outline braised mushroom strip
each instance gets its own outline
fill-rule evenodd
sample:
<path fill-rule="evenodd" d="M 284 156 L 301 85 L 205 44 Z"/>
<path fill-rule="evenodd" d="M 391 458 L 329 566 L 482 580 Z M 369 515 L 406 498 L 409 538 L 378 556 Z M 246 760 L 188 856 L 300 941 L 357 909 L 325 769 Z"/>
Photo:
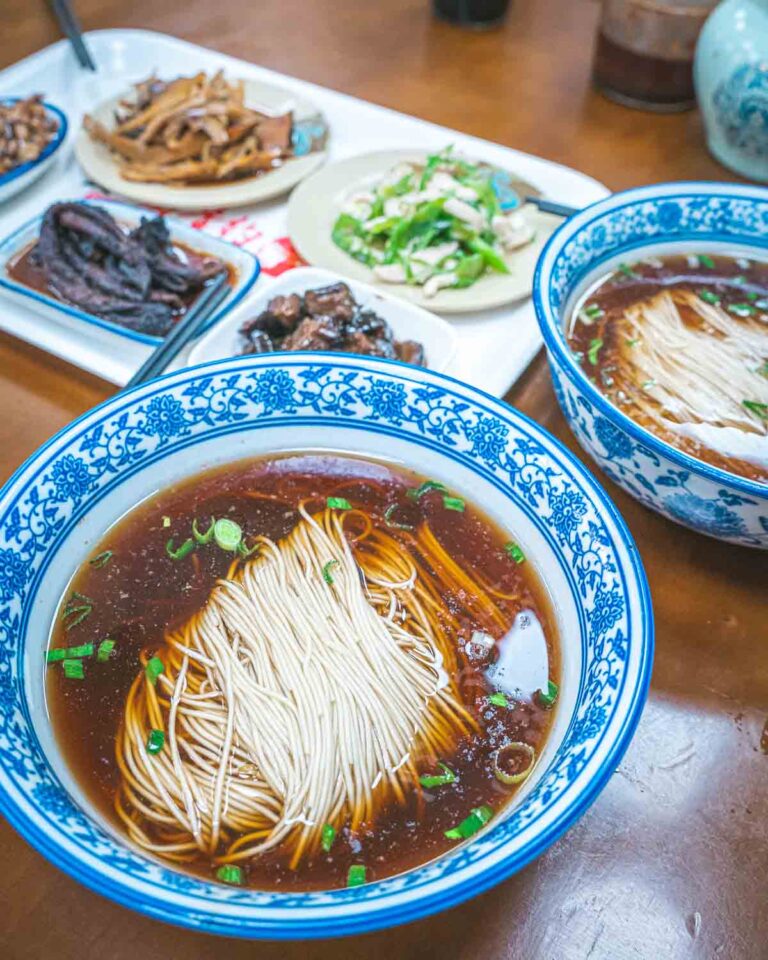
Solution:
<path fill-rule="evenodd" d="M 140 226 L 128 233 L 105 209 L 88 204 L 71 202 L 54 204 L 45 213 L 37 243 L 10 264 L 9 272 L 14 279 L 53 295 L 88 312 L 142 333 L 158 336 L 165 335 L 213 277 L 228 268 L 222 261 L 173 245 L 164 218 L 142 219 Z"/>
<path fill-rule="evenodd" d="M 424 347 L 416 341 L 397 341 L 385 319 L 358 304 L 346 283 L 337 283 L 326 287 L 308 290 L 302 296 L 296 293 L 272 298 L 263 312 L 244 323 L 240 329 L 241 353 L 249 354 L 274 351 L 311 350 L 327 350 L 363 354 L 401 360 L 416 365 L 425 365 Z"/>
<path fill-rule="evenodd" d="M 36 160 L 55 135 L 58 129 L 57 121 L 48 114 L 43 104 L 41 95 L 36 95 L 11 103 L 0 103 L 0 176 L 19 166 Z"/>
<path fill-rule="evenodd" d="M 243 82 L 228 82 L 221 71 L 210 77 L 202 72 L 192 77 L 181 77 L 168 82 L 152 77 L 136 85 L 134 97 L 121 102 L 112 130 L 87 114 L 83 126 L 92 138 L 103 143 L 122 160 L 121 175 L 130 181 L 184 183 L 229 181 L 266 172 L 279 165 L 292 154 L 292 113 L 270 116 L 246 106 Z"/>

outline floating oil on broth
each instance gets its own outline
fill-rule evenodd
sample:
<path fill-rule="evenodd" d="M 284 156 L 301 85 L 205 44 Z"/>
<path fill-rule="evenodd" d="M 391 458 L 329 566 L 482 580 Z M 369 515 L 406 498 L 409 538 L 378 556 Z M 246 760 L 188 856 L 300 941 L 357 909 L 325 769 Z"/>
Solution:
<path fill-rule="evenodd" d="M 520 743 L 541 754 L 551 722 L 560 670 L 553 618 L 532 564 L 472 504 L 399 468 L 354 458 L 319 455 L 298 455 L 243 462 L 196 477 L 143 503 L 111 530 L 75 575 L 54 624 L 50 649 L 94 644 L 94 655 L 81 658 L 83 679 L 66 675 L 60 661 L 47 667 L 47 691 L 52 723 L 68 765 L 94 805 L 123 831 L 127 825 L 114 810 L 123 779 L 115 757 L 130 689 L 145 690 L 148 682 L 139 659 L 157 655 L 169 665 L 164 637 L 182 628 L 207 604 L 217 581 L 230 575 L 235 554 L 210 543 L 173 560 L 165 546 L 177 553 L 190 536 L 193 520 L 205 532 L 212 518 L 232 520 L 242 531 L 248 548 L 261 535 L 283 545 L 302 522 L 299 504 L 311 515 L 328 514 L 327 499 L 352 507 L 344 523 L 345 539 L 363 563 L 366 523 L 408 553 L 426 530 L 434 537 L 432 564 L 441 556 L 450 570 L 437 571 L 421 553 L 419 574 L 429 583 L 451 582 L 431 600 L 453 648 L 447 652 L 456 665 L 447 679 L 475 728 L 456 738 L 452 751 L 438 756 L 417 745 L 408 759 L 420 777 L 453 774 L 452 782 L 424 788 L 416 779 L 399 799 L 389 796 L 368 820 L 351 827 L 349 819 L 338 818 L 330 851 L 311 843 L 295 864 L 296 847 L 281 843 L 259 855 L 235 862 L 234 880 L 261 889 L 323 889 L 346 885 L 351 867 L 364 867 L 367 882 L 395 874 L 430 860 L 462 841 L 444 835 L 485 806 L 497 817 L 520 784 L 501 782 L 495 769 L 498 749 Z M 225 829 L 216 849 L 189 854 L 178 867 L 206 877 L 221 879 L 222 860 L 238 835 Z M 159 828 L 126 803 L 124 788 L 122 804 L 147 836 L 165 844 L 178 828 Z M 330 590 L 342 567 L 324 565 L 330 584 L 317 577 L 312 587 Z M 107 637 L 115 643 L 108 656 L 98 659 L 99 644 Z M 236 566 L 258 563 L 259 552 Z M 480 585 L 472 598 L 467 591 L 470 581 Z M 66 611 L 84 607 L 89 612 L 67 615 Z M 171 749 L 167 735 L 160 751 Z"/>
<path fill-rule="evenodd" d="M 768 261 L 752 256 L 720 256 L 696 252 L 622 264 L 587 291 L 569 319 L 567 334 L 571 349 L 596 387 L 624 413 L 669 443 L 703 461 L 749 479 L 768 482 Z"/>

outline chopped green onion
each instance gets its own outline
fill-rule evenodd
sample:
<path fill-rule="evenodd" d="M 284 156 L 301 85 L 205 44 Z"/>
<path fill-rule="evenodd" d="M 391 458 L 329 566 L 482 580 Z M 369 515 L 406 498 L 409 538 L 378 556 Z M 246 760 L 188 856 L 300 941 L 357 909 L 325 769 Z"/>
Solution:
<path fill-rule="evenodd" d="M 166 515 L 165 514 L 162 518 L 162 527 L 165 528 L 169 528 L 171 525 L 171 517 Z"/>
<path fill-rule="evenodd" d="M 746 299 L 752 302 L 756 301 L 759 297 L 758 293 L 754 291 L 746 292 Z"/>
<path fill-rule="evenodd" d="M 243 537 L 242 529 L 239 524 L 232 520 L 227 518 L 221 518 L 215 522 L 213 536 L 217 545 L 224 551 L 235 551 Z"/>
<path fill-rule="evenodd" d="M 244 540 L 241 540 L 237 546 L 236 551 L 239 556 L 244 559 L 248 558 L 259 550 L 261 545 L 259 542 L 249 549 Z"/>
<path fill-rule="evenodd" d="M 462 498 L 445 495 L 443 497 L 443 505 L 445 509 L 458 512 L 464 512 L 465 508 L 465 502 Z"/>
<path fill-rule="evenodd" d="M 365 884 L 366 880 L 366 866 L 358 864 L 354 864 L 349 867 L 347 878 L 347 887 L 356 887 Z"/>
<path fill-rule="evenodd" d="M 78 659 L 64 659 L 62 662 L 63 672 L 68 679 L 84 679 L 84 670 L 82 660 Z"/>
<path fill-rule="evenodd" d="M 334 559 L 329 561 L 323 566 L 322 571 L 322 576 L 326 583 L 330 584 L 334 584 L 334 579 L 331 573 L 332 566 L 338 565 L 339 561 Z"/>
<path fill-rule="evenodd" d="M 217 879 L 225 883 L 236 885 L 242 885 L 244 881 L 242 868 L 235 864 L 224 864 L 217 869 L 215 875 Z"/>
<path fill-rule="evenodd" d="M 742 406 L 749 411 L 764 420 L 768 420 L 768 404 L 760 402 L 748 400 L 742 400 Z"/>
<path fill-rule="evenodd" d="M 216 522 L 215 518 L 211 517 L 210 524 L 207 530 L 203 533 L 200 532 L 197 523 L 197 518 L 194 518 L 192 524 L 192 530 L 193 536 L 196 542 L 201 545 L 207 545 L 213 539 L 215 526 Z"/>
<path fill-rule="evenodd" d="M 147 746 L 147 750 L 150 755 L 156 755 L 161 751 L 165 743 L 165 735 L 163 731 L 158 729 L 152 729 L 149 733 L 146 746 Z"/>
<path fill-rule="evenodd" d="M 626 341 L 625 342 L 628 347 L 633 347 L 639 342 L 639 338 L 628 338 L 624 340 Z"/>
<path fill-rule="evenodd" d="M 637 275 L 627 263 L 621 263 L 617 266 L 620 273 L 629 278 L 633 279 L 637 278 Z"/>
<path fill-rule="evenodd" d="M 109 550 L 106 550 L 89 560 L 89 564 L 94 568 L 99 569 L 107 564 L 113 556 L 113 552 Z"/>
<path fill-rule="evenodd" d="M 407 492 L 407 496 L 412 499 L 417 501 L 425 494 L 430 491 L 436 491 L 447 492 L 447 487 L 438 481 L 430 480 L 426 480 L 417 488 L 409 489 Z"/>
<path fill-rule="evenodd" d="M 397 529 L 410 530 L 414 529 L 413 525 L 400 523 L 392 520 L 392 515 L 398 508 L 399 504 L 391 504 L 384 513 L 384 520 L 388 527 Z"/>
<path fill-rule="evenodd" d="M 115 646 L 115 642 L 112 638 L 107 638 L 101 641 L 97 650 L 97 657 L 96 655 L 97 662 L 106 662 L 110 657 Z"/>
<path fill-rule="evenodd" d="M 494 706 L 505 707 L 505 708 L 509 706 L 508 700 L 505 694 L 501 691 L 497 691 L 487 697 L 488 702 Z"/>
<path fill-rule="evenodd" d="M 494 755 L 494 774 L 499 781 L 506 784 L 518 784 L 527 778 L 534 766 L 536 757 L 534 748 L 523 742 L 513 742 L 498 749 Z M 515 768 L 521 756 L 529 761 L 523 769 L 510 774 L 504 767 Z"/>
<path fill-rule="evenodd" d="M 720 298 L 716 294 L 709 290 L 704 289 L 699 291 L 698 294 L 699 298 L 705 302 L 714 305 L 720 304 Z"/>
<path fill-rule="evenodd" d="M 705 254 L 699 254 L 697 258 L 699 265 L 705 268 L 710 269 L 714 269 L 715 265 L 714 261 L 709 255 Z"/>
<path fill-rule="evenodd" d="M 559 692 L 558 686 L 553 681 L 548 680 L 546 692 L 541 688 L 536 694 L 536 699 L 541 706 L 546 709 L 553 707 L 557 700 Z"/>
<path fill-rule="evenodd" d="M 75 591 L 69 597 L 66 604 L 63 615 L 64 626 L 67 631 L 72 629 L 84 621 L 91 614 L 93 607 L 93 601 L 84 595 Z"/>
<path fill-rule="evenodd" d="M 757 372 L 759 372 L 763 376 L 768 378 L 768 360 L 760 367 Z"/>
<path fill-rule="evenodd" d="M 597 364 L 598 360 L 598 356 L 604 344 L 604 340 L 601 338 L 596 338 L 591 340 L 588 348 L 587 355 L 589 361 L 593 366 Z"/>
<path fill-rule="evenodd" d="M 337 831 L 331 824 L 325 824 L 322 829 L 321 834 L 321 847 L 324 852 L 329 853 L 335 840 Z"/>
<path fill-rule="evenodd" d="M 510 541 L 504 545 L 504 549 L 507 555 L 518 564 L 522 564 L 525 560 L 525 555 L 521 548 L 514 542 Z"/>
<path fill-rule="evenodd" d="M 438 766 L 444 771 L 442 774 L 428 775 L 430 774 L 420 775 L 419 780 L 421 785 L 426 788 L 433 788 L 449 784 L 455 782 L 457 778 L 455 773 L 446 765 L 442 762 L 438 762 Z"/>
<path fill-rule="evenodd" d="M 747 280 L 747 278 L 743 275 L 739 275 L 733 278 L 733 282 L 737 284 L 746 284 Z"/>
<path fill-rule="evenodd" d="M 158 677 L 165 672 L 164 664 L 157 656 L 153 656 L 147 663 L 145 669 L 146 678 L 152 685 L 156 685 Z"/>
<path fill-rule="evenodd" d="M 596 319 L 604 315 L 604 311 L 600 306 L 596 304 L 592 304 L 592 305 L 584 307 L 582 311 L 585 315 L 591 319 Z"/>
<path fill-rule="evenodd" d="M 93 654 L 94 648 L 92 643 L 88 643 L 77 646 L 47 650 L 46 659 L 47 663 L 51 663 L 68 659 L 78 659 L 91 656 Z"/>
<path fill-rule="evenodd" d="M 727 309 L 732 313 L 742 318 L 750 316 L 756 312 L 755 307 L 747 303 L 742 303 L 738 304 L 730 304 Z"/>
<path fill-rule="evenodd" d="M 327 507 L 331 509 L 344 510 L 348 510 L 352 509 L 352 505 L 347 499 L 340 497 L 328 497 L 326 501 Z"/>
<path fill-rule="evenodd" d="M 166 552 L 169 557 L 175 561 L 182 560 L 186 558 L 195 548 L 195 542 L 191 537 L 184 541 L 178 549 L 175 549 L 173 545 L 173 537 L 166 542 Z"/>
<path fill-rule="evenodd" d="M 493 817 L 493 811 L 490 806 L 484 805 L 483 806 L 473 809 L 468 817 L 455 827 L 445 831 L 446 838 L 459 840 L 469 838 L 478 832 Z"/>

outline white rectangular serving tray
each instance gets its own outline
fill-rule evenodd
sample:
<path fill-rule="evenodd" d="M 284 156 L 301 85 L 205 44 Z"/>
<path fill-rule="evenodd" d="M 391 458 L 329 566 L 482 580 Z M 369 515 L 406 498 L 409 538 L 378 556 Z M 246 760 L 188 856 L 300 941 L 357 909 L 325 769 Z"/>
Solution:
<path fill-rule="evenodd" d="M 84 178 L 73 156 L 72 143 L 85 113 L 107 97 L 117 94 L 156 71 L 165 77 L 201 70 L 224 69 L 230 76 L 259 79 L 284 86 L 313 100 L 326 116 L 330 130 L 328 162 L 366 152 L 400 148 L 434 150 L 453 143 L 458 151 L 510 170 L 537 187 L 545 196 L 580 208 L 607 195 L 607 189 L 592 178 L 558 164 L 522 152 L 467 135 L 236 59 L 173 37 L 149 31 L 113 29 L 85 34 L 98 68 L 95 74 L 80 68 L 67 41 L 61 41 L 0 72 L 0 95 L 27 95 L 39 92 L 66 112 L 70 125 L 68 139 L 53 166 L 32 187 L 0 206 L 0 240 L 55 201 L 100 195 Z M 445 318 L 454 326 L 458 341 L 455 358 L 447 373 L 502 397 L 537 354 L 541 341 L 530 298 L 510 306 L 471 314 L 455 314 Z M 151 350 L 140 343 L 118 351 L 83 325 L 83 330 L 70 328 L 4 298 L 0 302 L 0 328 L 105 379 L 123 386 Z M 296 265 L 286 228 L 287 197 L 229 211 L 208 210 L 179 216 L 195 227 L 249 249 L 260 258 L 263 272 L 249 295 L 258 299 L 271 278 Z"/>

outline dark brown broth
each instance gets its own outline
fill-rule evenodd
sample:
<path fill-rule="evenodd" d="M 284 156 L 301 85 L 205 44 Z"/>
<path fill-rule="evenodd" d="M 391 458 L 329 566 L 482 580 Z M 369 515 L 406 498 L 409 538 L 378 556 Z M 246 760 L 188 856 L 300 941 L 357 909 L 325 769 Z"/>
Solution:
<path fill-rule="evenodd" d="M 636 392 L 644 389 L 641 384 L 622 392 L 616 389 L 613 374 L 620 362 L 620 339 L 624 336 L 619 323 L 624 312 L 634 304 L 647 299 L 665 289 L 683 289 L 697 292 L 706 291 L 717 298 L 724 308 L 749 306 L 765 319 L 768 344 L 768 261 L 724 256 L 676 255 L 624 264 L 595 285 L 576 306 L 567 334 L 569 346 L 589 377 L 602 393 L 627 415 L 662 436 L 665 441 L 712 465 L 750 479 L 768 481 L 768 472 L 755 463 L 728 457 L 685 436 L 669 431 L 662 434 L 655 425 L 646 423 L 635 407 Z M 591 319 L 585 311 L 595 307 L 602 311 L 602 315 Z M 590 347 L 599 341 L 603 341 L 597 353 L 590 359 Z M 698 319 L 686 317 L 686 322 L 696 323 Z"/>
<path fill-rule="evenodd" d="M 166 555 L 165 543 L 172 536 L 177 546 L 188 536 L 193 517 L 205 528 L 206 518 L 227 516 L 238 522 L 249 535 L 264 534 L 276 540 L 287 534 L 297 521 L 296 503 L 308 497 L 318 498 L 318 509 L 327 495 L 342 496 L 380 521 L 389 504 L 399 503 L 399 521 L 427 519 L 439 540 L 462 566 L 471 565 L 502 593 L 519 593 L 523 603 L 499 602 L 511 621 L 521 608 L 534 611 L 546 636 L 545 671 L 558 683 L 559 663 L 552 614 L 530 563 L 516 564 L 504 553 L 505 537 L 469 503 L 464 513 L 445 510 L 440 492 L 425 494 L 416 505 L 404 494 L 423 479 L 398 468 L 345 457 L 309 455 L 243 462 L 210 472 L 157 495 L 135 509 L 109 532 L 91 555 L 112 549 L 112 559 L 98 570 L 84 563 L 69 586 L 94 601 L 92 614 L 67 633 L 58 618 L 52 634 L 51 647 L 99 641 L 109 635 L 117 644 L 109 662 L 84 661 L 85 680 L 67 680 L 58 662 L 47 667 L 47 695 L 51 720 L 66 761 L 93 804 L 122 832 L 112 804 L 119 777 L 114 755 L 116 735 L 128 690 L 139 669 L 139 651 L 161 647 L 165 628 L 183 621 L 203 604 L 216 579 L 225 575 L 233 556 L 213 547 L 198 550 L 184 561 L 175 562 Z M 319 854 L 291 872 L 279 850 L 245 865 L 248 885 L 262 889 L 319 889 L 343 886 L 351 863 L 365 863 L 368 880 L 380 879 L 421 864 L 456 845 L 443 834 L 483 803 L 499 811 L 517 789 L 500 783 L 493 773 L 492 755 L 498 745 L 521 740 L 541 751 L 554 711 L 542 709 L 531 690 L 508 709 L 487 704 L 490 687 L 479 667 L 466 663 L 459 676 L 463 698 L 485 726 L 485 735 L 464 739 L 454 757 L 443 758 L 458 775 L 457 783 L 411 795 L 405 807 L 388 806 L 374 824 L 354 834 L 342 829 L 330 854 Z M 216 867 L 202 853 L 194 864 L 180 868 L 211 878 Z M 278 493 L 283 502 L 248 498 L 248 490 Z M 163 516 L 171 517 L 171 527 L 163 527 Z M 475 625 L 466 623 L 467 638 Z"/>

